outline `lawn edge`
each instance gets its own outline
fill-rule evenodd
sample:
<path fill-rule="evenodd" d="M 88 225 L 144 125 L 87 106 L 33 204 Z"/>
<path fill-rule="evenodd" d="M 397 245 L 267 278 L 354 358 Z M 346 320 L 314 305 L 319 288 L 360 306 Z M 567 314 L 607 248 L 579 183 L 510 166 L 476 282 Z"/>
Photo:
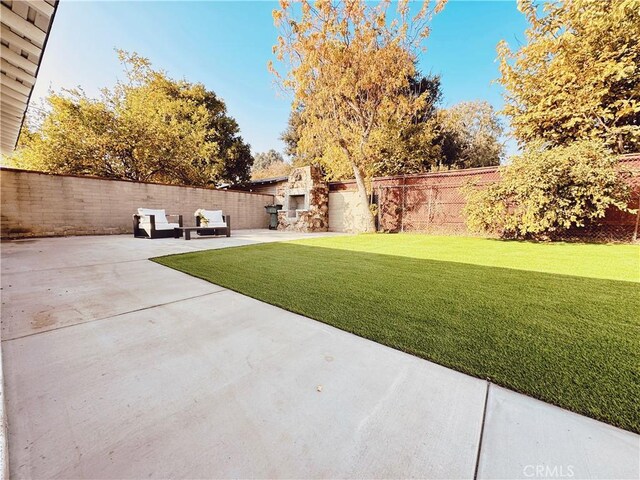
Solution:
<path fill-rule="evenodd" d="M 310 315 L 278 303 L 272 303 L 263 299 L 222 283 L 215 283 L 208 279 L 194 273 L 162 263 L 160 259 L 193 254 L 197 254 L 207 251 L 223 250 L 249 247 L 253 245 L 243 245 L 217 249 L 212 249 L 201 251 L 172 254 L 149 258 L 152 262 L 199 279 L 253 299 L 295 314 L 302 316 L 375 343 L 413 356 L 459 373 L 465 374 L 471 377 L 482 380 L 528 397 L 560 408 L 622 430 L 640 435 L 640 425 L 636 428 L 615 423 L 584 411 L 580 411 L 560 402 L 533 394 L 509 384 L 497 381 L 493 378 L 480 376 L 463 366 L 442 363 L 436 360 L 421 355 L 409 348 L 405 348 L 389 343 L 382 342 L 351 330 L 342 328 Z M 270 244 L 257 244 L 261 246 Z M 576 277 L 580 279 L 589 277 Z M 274 242 L 278 243 L 289 243 L 287 242 Z"/>

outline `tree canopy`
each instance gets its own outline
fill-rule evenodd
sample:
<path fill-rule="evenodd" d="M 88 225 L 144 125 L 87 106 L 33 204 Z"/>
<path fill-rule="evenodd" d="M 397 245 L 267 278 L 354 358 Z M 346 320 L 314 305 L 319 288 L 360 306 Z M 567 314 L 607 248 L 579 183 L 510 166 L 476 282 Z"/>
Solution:
<path fill-rule="evenodd" d="M 518 5 L 529 23 L 524 44 L 517 51 L 512 51 L 504 40 L 498 47 L 501 75 L 499 81 L 506 89 L 506 101 L 505 112 L 510 118 L 515 136 L 523 144 L 540 139 L 551 145 L 566 145 L 576 140 L 597 139 L 619 153 L 640 151 L 640 2 L 636 0 L 579 0 L 547 2 L 541 7 L 531 0 L 519 0 Z"/>
<path fill-rule="evenodd" d="M 288 175 L 293 165 L 284 161 L 283 155 L 271 148 L 268 152 L 261 152 L 256 154 L 251 174 L 251 179 L 256 180 L 284 176 Z"/>
<path fill-rule="evenodd" d="M 372 140 L 370 149 L 372 158 L 371 175 L 377 176 L 425 172 L 441 162 L 441 151 L 437 143 L 437 133 L 436 116 L 438 111 L 437 106 L 442 96 L 439 75 L 422 76 L 417 71 L 408 80 L 408 89 L 403 93 L 413 98 L 426 97 L 421 110 L 413 116 L 387 124 L 385 128 L 381 128 L 378 137 Z M 330 163 L 334 166 L 327 173 L 329 178 L 336 179 L 351 178 L 354 172 L 348 164 L 341 165 L 334 162 L 328 162 L 323 158 L 327 155 L 343 156 L 340 151 L 336 152 L 328 147 L 318 138 L 315 144 L 307 145 L 304 151 L 298 148 L 300 133 L 304 128 L 301 112 L 302 107 L 291 111 L 287 127 L 280 138 L 285 142 L 287 154 L 292 157 L 295 165 L 319 164 Z"/>
<path fill-rule="evenodd" d="M 487 101 L 476 101 L 474 102 L 462 102 L 447 109 L 439 110 L 436 125 L 438 132 L 436 143 L 441 147 L 439 165 L 457 168 L 467 168 L 499 165 L 504 156 L 504 146 L 501 140 L 503 133 L 503 127 L 493 107 Z"/>
<path fill-rule="evenodd" d="M 427 94 L 428 98 L 424 103 L 422 111 L 411 117 L 387 125 L 372 142 L 371 147 L 373 159 L 370 172 L 376 176 L 395 175 L 428 172 L 433 169 L 452 168 L 466 168 L 499 165 L 504 156 L 504 146 L 501 139 L 504 132 L 503 125 L 493 107 L 486 101 L 462 102 L 446 109 L 438 107 L 442 96 L 439 76 L 422 76 L 417 72 L 409 80 L 407 95 L 417 97 Z M 280 138 L 285 142 L 287 154 L 292 157 L 295 164 L 323 163 L 323 154 L 336 154 L 323 147 L 320 142 L 302 152 L 297 147 L 300 140 L 300 132 L 303 128 L 300 108 L 291 111 L 287 127 Z M 333 169 L 328 172 L 330 178 L 350 178 L 354 175 L 350 168 Z"/>
<path fill-rule="evenodd" d="M 256 169 L 252 170 L 251 180 L 256 180 L 279 177 L 288 176 L 292 169 L 293 168 L 291 164 L 284 161 L 278 161 L 270 164 L 266 167 L 261 169 Z"/>
<path fill-rule="evenodd" d="M 270 151 L 256 153 L 254 156 L 253 170 L 261 170 L 266 168 L 275 163 L 284 162 L 282 154 L 273 149 L 268 150 Z"/>
<path fill-rule="evenodd" d="M 117 83 L 113 89 L 103 88 L 101 98 L 90 98 L 79 89 L 50 94 L 47 99 L 48 108 L 30 121 L 37 127 L 23 132 L 18 149 L 12 158 L 12 163 L 19 167 L 59 173 L 89 175 L 138 181 L 154 181 L 163 183 L 205 186 L 221 183 L 242 183 L 248 180 L 253 159 L 249 147 L 240 136 L 237 122 L 227 114 L 225 103 L 201 84 L 171 79 L 162 71 L 154 70 L 148 60 L 135 54 L 119 51 L 119 57 L 126 71 L 126 81 Z"/>
<path fill-rule="evenodd" d="M 442 97 L 440 76 L 423 76 L 416 71 L 408 80 L 408 87 L 403 93 L 409 97 L 410 101 L 420 102 L 420 108 L 410 115 L 405 115 L 390 119 L 372 140 L 373 161 L 372 166 L 372 174 L 379 176 L 418 173 L 430 170 L 434 165 L 438 164 L 441 156 L 441 150 L 437 143 L 437 106 Z"/>

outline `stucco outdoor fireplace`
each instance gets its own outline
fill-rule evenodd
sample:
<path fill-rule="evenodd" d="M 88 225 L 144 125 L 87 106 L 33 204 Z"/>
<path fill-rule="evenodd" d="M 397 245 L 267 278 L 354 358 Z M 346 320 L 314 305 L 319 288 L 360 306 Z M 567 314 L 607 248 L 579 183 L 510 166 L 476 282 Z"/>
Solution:
<path fill-rule="evenodd" d="M 307 232 L 323 232 L 328 230 L 328 186 L 319 168 L 308 166 L 294 169 L 289 176 L 288 181 L 279 187 L 276 197 L 276 201 L 283 204 L 283 208 L 278 214 L 278 229 L 283 230 Z"/>

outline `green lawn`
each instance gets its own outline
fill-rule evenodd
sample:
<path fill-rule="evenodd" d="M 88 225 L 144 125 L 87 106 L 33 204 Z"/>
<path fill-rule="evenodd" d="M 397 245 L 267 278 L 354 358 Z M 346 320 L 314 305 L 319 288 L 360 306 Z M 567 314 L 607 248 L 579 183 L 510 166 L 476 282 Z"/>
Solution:
<path fill-rule="evenodd" d="M 412 354 L 609 423 L 636 432 L 640 430 L 640 247 L 627 245 L 544 244 L 455 237 L 433 237 L 407 234 L 336 237 L 223 249 L 156 258 L 159 263 Z"/>

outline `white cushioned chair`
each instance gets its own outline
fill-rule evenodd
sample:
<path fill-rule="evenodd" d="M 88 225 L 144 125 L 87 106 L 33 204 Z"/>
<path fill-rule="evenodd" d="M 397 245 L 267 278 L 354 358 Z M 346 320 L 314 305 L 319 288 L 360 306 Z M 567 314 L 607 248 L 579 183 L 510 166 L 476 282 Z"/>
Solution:
<path fill-rule="evenodd" d="M 134 237 L 143 238 L 159 238 L 174 237 L 174 228 L 183 226 L 182 215 L 167 215 L 164 209 L 156 209 L 138 208 L 138 213 L 133 215 L 133 223 Z M 170 222 L 167 217 L 177 217 L 178 223 Z"/>
<path fill-rule="evenodd" d="M 196 224 L 197 227 L 204 227 L 196 231 L 200 235 L 217 235 L 223 233 L 225 233 L 227 237 L 230 237 L 231 230 L 230 215 L 224 215 L 221 210 L 210 210 L 200 209 L 195 212 Z M 202 217 L 204 217 L 204 222 Z"/>

